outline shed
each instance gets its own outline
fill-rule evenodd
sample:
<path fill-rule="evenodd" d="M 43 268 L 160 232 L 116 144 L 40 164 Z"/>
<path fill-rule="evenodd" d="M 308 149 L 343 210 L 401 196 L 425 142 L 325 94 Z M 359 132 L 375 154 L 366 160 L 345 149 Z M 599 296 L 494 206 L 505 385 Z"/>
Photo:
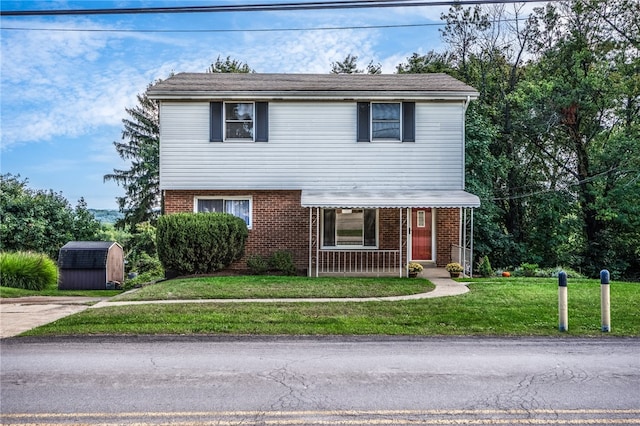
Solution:
<path fill-rule="evenodd" d="M 60 270 L 58 288 L 62 290 L 102 290 L 115 287 L 115 283 L 122 283 L 124 279 L 124 254 L 122 246 L 116 242 L 94 241 L 73 241 L 64 245 L 59 251 L 58 266 Z"/>

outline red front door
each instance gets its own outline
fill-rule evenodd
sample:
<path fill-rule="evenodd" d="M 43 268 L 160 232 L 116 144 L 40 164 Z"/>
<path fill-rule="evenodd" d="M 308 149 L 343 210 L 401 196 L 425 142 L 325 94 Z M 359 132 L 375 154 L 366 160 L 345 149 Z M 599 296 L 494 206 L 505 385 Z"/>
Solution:
<path fill-rule="evenodd" d="M 432 260 L 432 209 L 412 209 L 412 224 L 411 228 L 412 250 L 412 260 Z"/>

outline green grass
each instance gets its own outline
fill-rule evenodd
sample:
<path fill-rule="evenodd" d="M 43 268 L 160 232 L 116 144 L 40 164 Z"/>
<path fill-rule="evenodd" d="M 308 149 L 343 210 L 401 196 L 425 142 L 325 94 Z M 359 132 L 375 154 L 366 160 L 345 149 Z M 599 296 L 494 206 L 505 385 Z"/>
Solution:
<path fill-rule="evenodd" d="M 0 286 L 0 298 L 15 298 L 33 296 L 57 296 L 88 297 L 112 297 L 123 292 L 120 290 L 58 290 L 57 283 L 48 285 L 42 290 L 38 291 L 34 290 L 27 290 Z"/>
<path fill-rule="evenodd" d="M 120 295 L 112 300 L 117 301 L 122 301 L 194 299 L 222 299 L 239 298 L 248 299 L 271 298 L 311 298 L 378 297 L 413 294 L 431 291 L 434 285 L 424 279 L 384 278 L 316 278 L 281 276 L 237 276 L 235 277 L 205 277 L 169 280 L 144 287 L 135 292 Z"/>
<path fill-rule="evenodd" d="M 141 334 L 227 334 L 250 335 L 467 335 L 522 336 L 602 336 L 600 329 L 600 286 L 597 280 L 571 280 L 569 284 L 569 332 L 558 332 L 557 295 L 557 283 L 555 279 L 514 278 L 507 279 L 495 278 L 482 280 L 473 280 L 469 293 L 460 296 L 397 302 L 336 303 L 231 303 L 119 306 L 91 309 L 30 331 L 27 335 Z M 605 335 L 618 336 L 640 336 L 640 284 L 612 282 L 611 287 L 611 332 Z"/>

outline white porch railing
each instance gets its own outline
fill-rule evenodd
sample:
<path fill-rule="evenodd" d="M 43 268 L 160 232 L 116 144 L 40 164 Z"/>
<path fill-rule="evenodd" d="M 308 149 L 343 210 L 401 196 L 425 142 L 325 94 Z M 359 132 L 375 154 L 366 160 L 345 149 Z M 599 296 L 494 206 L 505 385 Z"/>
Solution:
<path fill-rule="evenodd" d="M 456 262 L 461 264 L 464 269 L 463 274 L 469 277 L 472 275 L 472 254 L 471 249 L 462 247 L 458 245 L 451 245 L 451 262 Z"/>
<path fill-rule="evenodd" d="M 343 275 L 356 274 L 381 276 L 382 275 L 393 275 L 398 276 L 402 267 L 400 264 L 400 250 L 319 250 L 316 262 L 317 274 L 321 275 L 338 274 Z"/>

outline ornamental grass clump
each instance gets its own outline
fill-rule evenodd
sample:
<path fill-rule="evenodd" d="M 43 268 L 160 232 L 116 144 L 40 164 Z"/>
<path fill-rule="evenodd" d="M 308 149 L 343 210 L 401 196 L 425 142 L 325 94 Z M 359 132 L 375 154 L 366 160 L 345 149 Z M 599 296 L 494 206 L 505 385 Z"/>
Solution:
<path fill-rule="evenodd" d="M 0 285 L 8 287 L 30 290 L 40 291 L 48 287 L 56 286 L 58 279 L 58 269 L 56 263 L 45 254 L 26 252 L 4 252 L 0 254 Z"/>

